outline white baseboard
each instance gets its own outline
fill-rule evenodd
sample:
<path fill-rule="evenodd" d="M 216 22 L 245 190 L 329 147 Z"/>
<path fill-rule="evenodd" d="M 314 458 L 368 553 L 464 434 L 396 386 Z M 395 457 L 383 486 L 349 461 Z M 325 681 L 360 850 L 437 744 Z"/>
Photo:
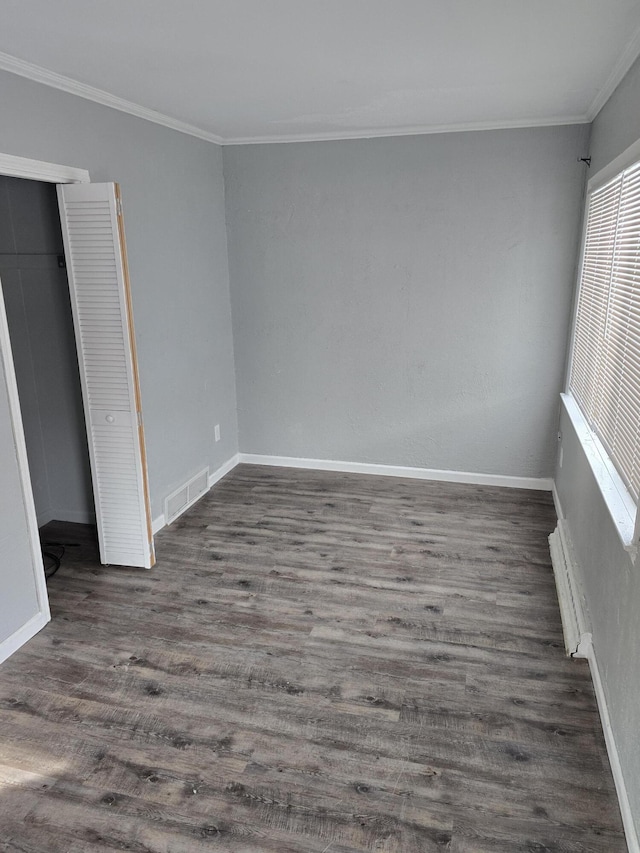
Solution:
<path fill-rule="evenodd" d="M 589 662 L 590 669 L 601 720 L 606 746 L 615 786 L 629 853 L 640 853 L 640 844 L 628 795 L 619 755 L 608 709 L 605 691 L 601 678 L 593 642 L 589 642 L 586 656 Z"/>
<path fill-rule="evenodd" d="M 273 456 L 245 453 L 239 453 L 240 463 L 354 473 L 468 484 L 551 491 L 553 486 L 553 479 L 525 477 L 412 467 L 318 459 Z"/>
<path fill-rule="evenodd" d="M 152 520 L 152 534 L 154 535 L 160 531 L 160 530 L 166 526 L 165 515 L 164 516 L 164 512 Z"/>
<path fill-rule="evenodd" d="M 209 476 L 209 489 L 214 485 L 228 473 L 239 464 L 240 458 L 240 454 L 236 453 Z"/>
<path fill-rule="evenodd" d="M 23 626 L 3 641 L 0 644 L 0 664 L 26 643 L 50 621 L 50 614 L 39 612 L 33 617 Z"/>
<path fill-rule="evenodd" d="M 596 697 L 608 755 L 617 795 L 629 853 L 640 853 L 640 846 L 620 761 L 619 755 L 610 719 L 605 691 L 600 674 L 594 643 L 587 615 L 584 609 L 580 580 L 580 573 L 559 499 L 554 485 L 553 494 L 559 521 L 556 529 L 549 538 L 552 561 L 560 605 L 563 628 L 568 653 L 588 660 Z"/>
<path fill-rule="evenodd" d="M 228 460 L 212 473 L 208 476 L 208 489 L 212 488 L 215 484 L 234 468 L 235 468 L 239 461 L 239 454 L 236 453 Z M 154 535 L 166 526 L 166 518 L 164 513 L 161 514 L 152 520 L 152 532 Z M 185 510 L 189 507 L 186 505 Z"/>

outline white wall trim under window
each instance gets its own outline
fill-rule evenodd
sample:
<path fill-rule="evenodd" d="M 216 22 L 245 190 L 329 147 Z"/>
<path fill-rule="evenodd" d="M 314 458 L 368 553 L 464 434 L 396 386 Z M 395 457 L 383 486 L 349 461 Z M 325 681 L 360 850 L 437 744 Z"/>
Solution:
<path fill-rule="evenodd" d="M 562 403 L 571 421 L 607 507 L 610 513 L 622 543 L 626 550 L 633 553 L 636 549 L 638 538 L 636 530 L 636 505 L 633 499 L 599 439 L 593 432 L 575 400 L 571 394 L 561 394 Z"/>

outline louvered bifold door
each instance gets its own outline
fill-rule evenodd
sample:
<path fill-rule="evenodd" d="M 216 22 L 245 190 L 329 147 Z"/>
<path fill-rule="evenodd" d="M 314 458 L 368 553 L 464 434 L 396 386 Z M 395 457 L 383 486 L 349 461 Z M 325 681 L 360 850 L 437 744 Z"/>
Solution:
<path fill-rule="evenodd" d="M 148 491 L 144 439 L 126 254 L 119 189 L 116 184 L 61 184 L 58 192 L 89 447 L 101 560 L 105 564 L 151 567 L 155 562 Z"/>

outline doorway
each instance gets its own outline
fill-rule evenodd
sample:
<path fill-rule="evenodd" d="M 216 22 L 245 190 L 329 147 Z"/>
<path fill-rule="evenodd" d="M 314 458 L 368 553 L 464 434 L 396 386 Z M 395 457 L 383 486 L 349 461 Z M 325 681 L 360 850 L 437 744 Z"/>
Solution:
<path fill-rule="evenodd" d="M 94 503 L 79 372 L 56 189 L 54 184 L 0 175 L 0 277 L 6 311 L 28 459 L 30 480 L 43 547 L 45 574 L 53 574 L 60 564 L 65 549 L 76 537 L 96 539 Z"/>
<path fill-rule="evenodd" d="M 142 414 L 120 188 L 116 183 L 91 183 L 87 170 L 0 153 L 0 175 L 56 184 L 73 320 L 91 469 L 100 560 L 104 564 L 151 568 L 155 563 Z M 21 647 L 50 620 L 44 568 L 10 333 L 0 280 L 0 438 L 0 544 L 4 550 L 0 566 L 0 662 Z"/>

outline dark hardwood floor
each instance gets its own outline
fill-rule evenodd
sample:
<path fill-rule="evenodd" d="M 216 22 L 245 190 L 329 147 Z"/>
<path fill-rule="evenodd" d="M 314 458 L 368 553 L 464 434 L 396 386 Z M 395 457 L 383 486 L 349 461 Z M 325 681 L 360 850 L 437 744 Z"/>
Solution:
<path fill-rule="evenodd" d="M 157 536 L 158 566 L 150 571 L 100 567 L 86 527 L 54 524 L 45 529 L 47 540 L 82 542 L 68 548 L 59 571 L 49 582 L 53 622 L 0 668 L 0 850 L 28 853 L 88 853 L 109 850 L 155 853 L 214 851 L 289 853 L 432 853 L 623 853 L 626 848 L 587 663 L 566 659 L 547 541 L 556 519 L 547 493 L 240 465 L 176 523 Z"/>

